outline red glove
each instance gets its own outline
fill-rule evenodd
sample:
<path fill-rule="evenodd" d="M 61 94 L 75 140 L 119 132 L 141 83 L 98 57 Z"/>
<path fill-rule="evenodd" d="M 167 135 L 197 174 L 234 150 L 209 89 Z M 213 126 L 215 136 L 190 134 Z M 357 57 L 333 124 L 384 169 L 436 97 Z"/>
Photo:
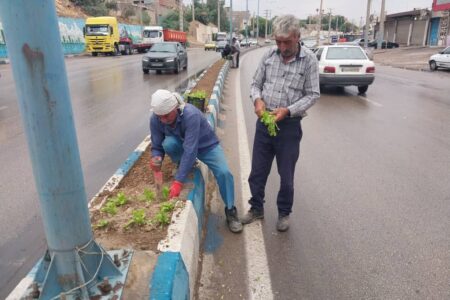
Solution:
<path fill-rule="evenodd" d="M 150 168 L 155 172 L 161 171 L 162 161 L 162 157 L 158 156 L 154 157 L 152 157 L 150 163 Z"/>
<path fill-rule="evenodd" d="M 183 187 L 183 183 L 180 182 L 175 180 L 172 184 L 170 188 L 169 199 L 179 196 L 182 188 Z"/>

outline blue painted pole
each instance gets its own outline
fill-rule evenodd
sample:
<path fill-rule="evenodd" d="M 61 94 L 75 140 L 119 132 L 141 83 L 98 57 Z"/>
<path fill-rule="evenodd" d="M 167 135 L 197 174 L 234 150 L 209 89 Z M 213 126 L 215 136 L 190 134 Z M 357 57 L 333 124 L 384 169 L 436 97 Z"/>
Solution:
<path fill-rule="evenodd" d="M 75 290 L 75 295 L 84 299 L 88 296 L 86 280 L 91 284 L 89 274 L 103 275 L 109 272 L 99 272 L 100 268 L 108 259 L 103 259 L 104 251 L 95 244 L 92 233 L 72 111 L 68 84 L 65 67 L 54 0 L 29 1 L 25 0 L 0 0 L 0 15 L 3 25 L 18 96 L 20 109 L 25 130 L 32 163 L 34 176 L 40 202 L 42 217 L 51 260 L 48 267 L 48 272 L 42 285 L 41 299 L 47 299 L 64 292 Z M 114 269 L 109 274 L 118 273 Z M 96 255 L 88 254 L 95 251 Z"/>

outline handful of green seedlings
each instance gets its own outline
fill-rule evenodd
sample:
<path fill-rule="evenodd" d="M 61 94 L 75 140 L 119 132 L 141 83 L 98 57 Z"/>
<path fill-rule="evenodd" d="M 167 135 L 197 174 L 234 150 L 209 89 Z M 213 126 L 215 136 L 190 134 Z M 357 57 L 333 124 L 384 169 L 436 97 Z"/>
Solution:
<path fill-rule="evenodd" d="M 273 137 L 277 135 L 277 130 L 279 130 L 279 128 L 276 123 L 275 120 L 275 116 L 266 111 L 264 111 L 260 118 L 261 118 L 261 122 L 267 127 L 269 134 L 269 135 Z"/>

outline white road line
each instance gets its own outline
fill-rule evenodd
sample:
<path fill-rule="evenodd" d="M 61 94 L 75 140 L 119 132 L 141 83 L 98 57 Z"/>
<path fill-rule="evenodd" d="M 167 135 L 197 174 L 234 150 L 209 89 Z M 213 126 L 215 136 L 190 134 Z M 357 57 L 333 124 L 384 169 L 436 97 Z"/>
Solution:
<path fill-rule="evenodd" d="M 357 96 L 361 99 L 377 107 L 383 107 L 383 105 L 375 101 L 374 101 L 362 96 Z"/>
<path fill-rule="evenodd" d="M 250 299 L 264 299 L 269 300 L 273 299 L 273 295 L 268 263 L 262 231 L 261 222 L 255 222 L 245 226 L 244 231 L 245 249 L 246 255 L 248 282 L 249 282 L 248 291 Z M 239 154 L 241 181 L 242 193 L 241 197 L 245 213 L 249 207 L 247 201 L 251 196 L 247 180 L 251 169 L 251 162 L 245 118 L 242 103 L 242 98 L 240 86 L 240 69 L 237 69 L 237 75 L 235 80 L 236 90 L 236 104 L 238 136 Z M 245 58 L 241 59 L 242 64 Z"/>

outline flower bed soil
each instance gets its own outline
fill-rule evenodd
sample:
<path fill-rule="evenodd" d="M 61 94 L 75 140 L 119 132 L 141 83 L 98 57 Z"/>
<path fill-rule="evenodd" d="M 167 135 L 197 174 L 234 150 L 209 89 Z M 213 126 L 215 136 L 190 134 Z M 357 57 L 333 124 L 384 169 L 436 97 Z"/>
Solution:
<path fill-rule="evenodd" d="M 96 240 L 106 249 L 130 248 L 136 250 L 149 250 L 157 253 L 158 242 L 167 236 L 167 229 L 174 211 L 178 213 L 185 202 L 175 199 L 168 201 L 155 188 L 152 171 L 149 166 L 151 157 L 150 145 L 137 161 L 115 190 L 111 192 L 104 192 L 97 197 L 95 205 L 100 201 L 104 202 L 101 208 L 91 211 L 91 221 Z M 204 90 L 209 99 L 220 71 L 225 61 L 220 60 L 211 66 L 193 90 Z M 163 161 L 164 186 L 170 187 L 176 168 L 167 155 Z M 125 196 L 119 199 L 126 198 L 125 204 L 117 206 L 117 213 L 113 215 L 105 211 L 108 202 L 116 202 L 120 193 Z M 172 206 L 173 210 L 167 212 L 169 223 L 161 224 L 156 217 L 163 207 Z M 142 210 L 145 214 L 145 224 L 130 223 L 136 210 Z M 179 198 L 186 199 L 187 193 L 193 186 L 186 184 Z M 156 195 L 151 202 L 145 196 L 152 192 Z"/>

